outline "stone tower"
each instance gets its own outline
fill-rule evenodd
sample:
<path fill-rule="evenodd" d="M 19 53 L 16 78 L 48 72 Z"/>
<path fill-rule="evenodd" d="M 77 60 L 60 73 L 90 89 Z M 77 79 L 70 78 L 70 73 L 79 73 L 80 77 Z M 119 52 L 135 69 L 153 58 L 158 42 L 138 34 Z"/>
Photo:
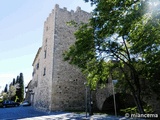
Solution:
<path fill-rule="evenodd" d="M 40 109 L 47 110 L 80 110 L 84 109 L 85 101 L 85 97 L 84 99 L 85 93 L 85 88 L 84 83 L 85 79 L 82 74 L 78 68 L 72 65 L 71 65 L 67 62 L 63 61 L 63 55 L 62 57 L 63 52 L 69 49 L 70 45 L 71 45 L 75 42 L 74 31 L 75 33 L 75 28 L 71 26 L 68 26 L 66 23 L 72 20 L 76 22 L 88 22 L 88 21 L 91 16 L 90 14 L 84 11 L 79 7 L 78 6 L 76 11 L 70 10 L 72 11 L 67 11 L 66 7 L 62 9 L 57 5 L 55 5 L 55 7 L 52 11 L 47 19 L 44 24 L 44 29 L 42 46 L 39 49 L 33 62 L 33 77 L 31 85 L 33 89 L 32 90 L 31 101 L 35 107 Z"/>

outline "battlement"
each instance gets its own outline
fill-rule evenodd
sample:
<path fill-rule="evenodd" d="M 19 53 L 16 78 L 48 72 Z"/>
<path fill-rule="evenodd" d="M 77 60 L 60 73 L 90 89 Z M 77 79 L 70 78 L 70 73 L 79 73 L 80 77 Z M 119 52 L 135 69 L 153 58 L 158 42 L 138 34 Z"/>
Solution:
<path fill-rule="evenodd" d="M 58 6 L 60 5 L 56 4 L 54 8 L 55 9 L 59 10 L 57 9 L 61 10 L 65 10 L 64 11 L 76 13 L 76 12 L 81 11 L 86 12 L 80 9 L 82 8 L 78 6 L 76 9 L 76 11 L 73 10 L 69 11 L 68 11 L 66 7 L 63 7 L 63 9 Z M 52 11 L 54 11 L 53 9 Z"/>
<path fill-rule="evenodd" d="M 68 11 L 66 7 L 60 8 L 58 4 L 56 4 L 54 8 L 55 9 L 52 9 L 51 13 L 50 13 L 45 22 L 48 21 L 48 17 L 50 17 L 52 13 L 53 15 L 54 13 L 59 11 L 68 13 L 73 16 L 79 15 L 79 13 L 84 14 L 86 16 L 87 15 L 91 16 L 92 15 L 87 12 L 81 9 L 81 7 L 77 6 L 76 10 L 75 11 L 73 10 Z"/>

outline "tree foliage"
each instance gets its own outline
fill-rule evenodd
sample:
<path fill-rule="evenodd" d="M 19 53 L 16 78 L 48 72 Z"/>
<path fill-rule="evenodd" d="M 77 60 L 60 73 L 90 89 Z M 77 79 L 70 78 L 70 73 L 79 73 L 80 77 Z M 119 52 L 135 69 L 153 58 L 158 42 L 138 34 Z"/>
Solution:
<path fill-rule="evenodd" d="M 20 73 L 19 77 L 18 75 L 16 81 L 17 86 L 16 95 L 18 97 L 18 101 L 21 102 L 23 101 L 24 97 L 24 82 L 23 73 Z"/>
<path fill-rule="evenodd" d="M 23 101 L 24 97 L 24 82 L 23 73 L 20 73 L 19 82 L 20 87 L 19 92 L 19 96 L 18 96 L 21 102 Z"/>
<path fill-rule="evenodd" d="M 24 82 L 23 73 L 20 73 L 19 77 L 18 75 L 15 81 L 15 78 L 12 79 L 14 80 L 10 83 L 9 88 L 8 90 L 8 86 L 6 83 L 6 86 L 4 90 L 4 93 L 6 94 L 2 95 L 4 99 L 7 99 L 15 101 L 15 100 L 19 102 L 22 102 L 24 98 Z"/>
<path fill-rule="evenodd" d="M 10 85 L 9 88 L 9 90 L 8 95 L 9 99 L 13 99 L 16 94 L 16 87 L 14 85 Z"/>
<path fill-rule="evenodd" d="M 76 41 L 75 44 L 70 47 L 69 51 L 65 52 L 64 56 L 65 60 L 69 60 L 70 63 L 78 66 L 86 76 L 87 80 L 92 83 L 92 87 L 96 87 L 97 83 L 104 83 L 110 75 L 119 81 L 118 83 L 122 90 L 127 91 L 133 95 L 135 102 L 140 113 L 144 113 L 142 102 L 142 95 L 149 92 L 154 92 L 159 95 L 160 77 L 159 73 L 160 69 L 160 43 L 160 12 L 159 7 L 160 5 L 158 0 L 154 0 L 154 2 L 150 0 L 91 0 L 91 4 L 96 4 L 96 7 L 93 11 L 93 16 L 87 24 L 78 25 L 78 31 L 75 32 Z"/>
<path fill-rule="evenodd" d="M 4 92 L 7 93 L 8 91 L 8 85 L 7 83 L 4 89 Z"/>
<path fill-rule="evenodd" d="M 14 86 L 16 82 L 14 77 L 13 79 L 13 83 L 12 81 L 13 86 Z"/>

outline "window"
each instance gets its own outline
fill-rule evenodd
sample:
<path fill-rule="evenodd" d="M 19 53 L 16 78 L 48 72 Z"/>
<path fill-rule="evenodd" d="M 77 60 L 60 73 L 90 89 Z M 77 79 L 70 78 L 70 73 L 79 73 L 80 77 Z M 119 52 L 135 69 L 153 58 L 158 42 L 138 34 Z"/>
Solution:
<path fill-rule="evenodd" d="M 48 25 L 46 28 L 46 31 L 48 31 Z"/>
<path fill-rule="evenodd" d="M 45 44 L 45 48 L 47 48 L 47 39 L 46 37 Z"/>
<path fill-rule="evenodd" d="M 37 63 L 36 68 L 39 69 L 39 63 Z"/>
<path fill-rule="evenodd" d="M 34 70 L 33 68 L 33 70 L 32 75 L 33 77 L 36 72 L 35 68 Z"/>
<path fill-rule="evenodd" d="M 44 58 L 46 58 L 47 51 L 45 49 L 44 54 Z"/>
<path fill-rule="evenodd" d="M 45 43 L 46 41 L 46 46 L 47 44 L 47 37 Z"/>
<path fill-rule="evenodd" d="M 32 76 L 34 76 L 34 70 L 32 73 Z"/>
<path fill-rule="evenodd" d="M 46 74 L 46 68 L 44 68 L 44 71 L 43 76 L 47 75 Z"/>

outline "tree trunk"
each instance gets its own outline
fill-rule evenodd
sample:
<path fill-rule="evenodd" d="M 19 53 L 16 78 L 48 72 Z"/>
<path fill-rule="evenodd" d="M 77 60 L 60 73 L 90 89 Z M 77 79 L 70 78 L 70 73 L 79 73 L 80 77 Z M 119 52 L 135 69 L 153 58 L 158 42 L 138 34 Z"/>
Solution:
<path fill-rule="evenodd" d="M 141 91 L 141 86 L 139 81 L 139 77 L 137 73 L 136 75 L 136 71 L 133 66 L 129 65 L 126 65 L 130 68 L 131 74 L 131 76 L 128 76 L 128 72 L 127 74 L 123 69 L 122 67 L 121 69 L 123 72 L 125 76 L 125 79 L 129 86 L 129 90 L 130 89 L 132 94 L 134 98 L 135 103 L 138 109 L 138 111 L 140 114 L 144 114 L 145 113 L 143 107 L 140 95 Z M 132 78 L 130 79 L 127 78 Z"/>
<path fill-rule="evenodd" d="M 140 98 L 140 95 L 135 95 L 137 94 L 133 93 L 133 96 L 136 104 L 139 112 L 140 114 L 144 114 L 145 113 L 143 107 L 142 102 Z"/>

